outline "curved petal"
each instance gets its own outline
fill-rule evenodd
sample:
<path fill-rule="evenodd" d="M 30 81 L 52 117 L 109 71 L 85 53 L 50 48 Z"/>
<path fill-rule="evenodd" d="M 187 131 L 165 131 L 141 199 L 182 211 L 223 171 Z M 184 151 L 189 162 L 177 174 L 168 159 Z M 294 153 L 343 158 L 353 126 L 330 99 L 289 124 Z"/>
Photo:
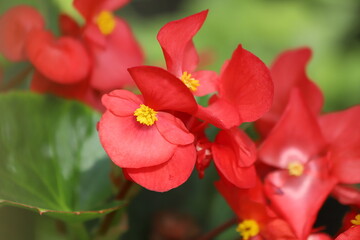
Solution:
<path fill-rule="evenodd" d="M 332 195 L 341 203 L 345 205 L 354 205 L 360 208 L 360 189 L 354 187 L 343 185 L 337 184 L 332 191 Z"/>
<path fill-rule="evenodd" d="M 102 102 L 105 107 L 115 115 L 118 116 L 122 117 L 127 116 L 132 116 L 134 115 L 134 111 L 139 107 L 142 102 L 134 93 L 124 90 L 114 90 L 108 94 L 104 94 L 102 98 Z"/>
<path fill-rule="evenodd" d="M 215 126 L 222 129 L 229 129 L 233 127 L 241 125 L 241 120 L 238 113 L 237 109 L 231 104 L 225 100 L 216 96 L 213 96 L 210 105 L 207 107 L 198 106 L 198 110 L 195 115 L 195 116 L 202 120 Z"/>
<path fill-rule="evenodd" d="M 150 190 L 160 192 L 164 192 L 170 190 L 179 186 L 185 182 L 190 176 L 194 167 L 195 162 L 196 158 L 196 153 L 194 145 L 190 145 L 177 147 L 173 156 L 166 162 L 162 164 L 156 166 L 145 168 L 133 169 L 135 168 L 128 168 L 122 169 L 133 181 L 146 188 Z"/>
<path fill-rule="evenodd" d="M 101 11 L 113 11 L 126 5 L 130 0 L 101 0 L 103 1 L 95 0 L 74 0 L 74 5 L 76 9 L 80 12 L 87 21 L 92 21 L 95 16 Z"/>
<path fill-rule="evenodd" d="M 78 82 L 84 79 L 88 74 L 90 70 L 90 59 L 83 45 L 76 39 L 68 37 L 62 37 L 58 39 L 54 39 L 52 33 L 45 31 L 38 30 L 32 32 L 27 41 L 26 46 L 27 55 L 32 64 L 46 77 L 58 83 L 65 84 L 70 84 Z"/>
<path fill-rule="evenodd" d="M 62 35 L 65 35 L 77 37 L 81 35 L 81 32 L 82 30 L 79 25 L 74 19 L 69 16 L 65 14 L 60 14 L 59 19 L 59 27 Z"/>
<path fill-rule="evenodd" d="M 198 58 L 196 51 L 192 43 L 192 39 L 197 32 L 198 32 L 205 20 L 208 12 L 207 10 L 201 12 L 187 17 L 182 19 L 170 22 L 161 28 L 157 36 L 157 38 L 163 51 L 167 66 L 167 69 L 172 73 L 177 76 L 181 76 L 183 71 L 192 71 L 197 64 Z M 191 69 L 184 69 L 189 68 Z"/>
<path fill-rule="evenodd" d="M 128 24 L 124 20 L 117 18 L 116 21 L 117 24 L 113 33 L 104 38 L 98 30 L 94 34 L 99 35 L 98 37 L 102 38 L 104 42 L 104 46 L 99 46 L 98 42 L 89 42 L 90 51 L 95 62 L 93 67 L 90 81 L 92 86 L 97 90 L 107 92 L 116 89 L 135 85 L 127 69 L 134 66 L 142 65 L 144 60 L 143 53 L 140 46 L 137 42 Z"/>
<path fill-rule="evenodd" d="M 291 98 L 283 115 L 277 124 L 261 145 L 259 151 L 259 158 L 264 162 L 269 165 L 285 169 L 292 162 L 298 162 L 305 163 L 314 157 L 315 157 L 321 153 L 325 146 L 325 141 L 322 136 L 320 128 L 314 115 L 305 104 L 299 90 L 295 89 L 292 93 Z"/>
<path fill-rule="evenodd" d="M 21 5 L 16 7 L 12 8 L 2 15 L 0 19 L 0 53 L 2 54 L 7 58 L 12 61 L 20 61 L 26 59 L 25 48 L 25 43 L 29 33 L 33 30 L 39 29 L 43 29 L 45 24 L 43 18 L 40 14 L 35 8 L 29 6 Z"/>
<path fill-rule="evenodd" d="M 356 240 L 360 239 L 360 226 L 355 226 L 350 228 L 338 236 L 335 240 Z"/>
<path fill-rule="evenodd" d="M 305 240 L 331 240 L 334 239 L 329 236 L 329 235 L 322 233 L 315 233 L 317 234 L 313 234 L 309 235 L 309 237 Z"/>
<path fill-rule="evenodd" d="M 218 77 L 219 78 L 216 72 L 212 71 L 208 71 L 204 70 L 205 71 L 198 71 L 193 73 L 192 76 L 194 78 L 199 81 L 200 87 L 199 85 L 197 89 L 194 93 L 194 95 L 199 96 L 203 96 L 213 92 L 217 91 L 217 89 L 216 85 L 218 81 Z"/>
<path fill-rule="evenodd" d="M 326 159 L 317 159 L 309 162 L 306 166 L 307 168 L 302 175 L 298 177 L 290 176 L 287 171 L 277 171 L 268 175 L 265 182 L 265 191 L 273 206 L 283 217 L 290 225 L 299 239 L 303 239 L 310 234 L 311 229 L 316 219 L 317 214 L 336 182 L 334 178 L 330 177 L 326 171 L 327 165 Z"/>
<path fill-rule="evenodd" d="M 245 134 L 235 128 L 230 131 L 223 131 L 219 133 L 212 147 L 212 151 L 214 162 L 217 168 L 226 179 L 230 182 L 236 186 L 240 188 L 250 188 L 254 186 L 256 182 L 256 174 L 255 167 L 252 165 L 256 159 L 256 151 L 254 143 L 252 143 L 250 139 L 247 138 Z"/>
<path fill-rule="evenodd" d="M 159 120 L 155 122 L 155 124 L 158 130 L 163 137 L 168 141 L 173 144 L 180 145 L 186 145 L 190 144 L 194 142 L 194 135 L 190 133 L 181 120 L 175 117 L 171 114 L 163 112 L 159 112 L 158 111 L 157 116 Z"/>
<path fill-rule="evenodd" d="M 168 161 L 174 153 L 177 146 L 170 143 L 161 136 L 155 125 L 149 126 L 143 125 L 136 121 L 135 116 L 123 117 L 119 117 L 111 113 L 110 111 L 106 111 L 103 115 L 98 125 L 99 129 L 99 135 L 101 143 L 107 153 L 113 162 L 120 167 L 125 168 L 139 168 L 155 166 Z"/>
<path fill-rule="evenodd" d="M 234 52 L 230 61 L 225 63 L 227 65 L 220 75 L 219 86 L 219 93 L 220 97 L 226 99 L 236 107 L 242 120 L 246 122 L 254 121 L 261 117 L 266 112 L 270 109 L 272 103 L 273 93 L 273 85 L 268 68 L 265 65 L 260 59 L 245 49 L 244 50 L 240 44 Z"/>
<path fill-rule="evenodd" d="M 145 104 L 151 107 L 156 110 L 171 110 L 189 113 L 192 114 L 197 110 L 197 104 L 192 93 L 190 91 L 180 80 L 166 70 L 157 67 L 147 66 L 140 66 L 138 67 L 134 67 L 129 69 L 130 74 L 133 78 L 141 92 L 144 98 Z"/>

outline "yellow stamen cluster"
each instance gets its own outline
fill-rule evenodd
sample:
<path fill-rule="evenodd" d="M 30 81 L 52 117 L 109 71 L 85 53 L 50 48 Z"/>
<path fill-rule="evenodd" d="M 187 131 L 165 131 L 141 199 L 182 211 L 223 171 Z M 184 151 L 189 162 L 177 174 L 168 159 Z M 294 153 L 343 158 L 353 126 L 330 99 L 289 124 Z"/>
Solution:
<path fill-rule="evenodd" d="M 304 165 L 302 163 L 298 162 L 291 162 L 291 164 L 290 162 L 288 166 L 289 174 L 289 175 L 294 176 L 301 176 L 303 173 L 304 169 Z"/>
<path fill-rule="evenodd" d="M 180 78 L 183 83 L 192 91 L 196 91 L 198 86 L 200 86 L 199 81 L 191 77 L 191 74 L 185 71 L 182 75 L 181 78 Z"/>
<path fill-rule="evenodd" d="M 236 229 L 236 230 L 241 236 L 243 240 L 247 240 L 252 237 L 256 236 L 259 234 L 260 230 L 258 223 L 254 220 L 250 219 L 248 219 L 239 223 Z"/>
<path fill-rule="evenodd" d="M 351 223 L 354 225 L 360 225 L 360 214 L 357 214 L 355 217 L 355 219 L 351 220 Z"/>
<path fill-rule="evenodd" d="M 158 113 L 151 108 L 143 104 L 141 104 L 140 107 L 135 110 L 134 115 L 135 117 L 136 115 L 136 120 L 140 123 L 149 126 L 153 125 L 158 119 L 156 115 Z"/>
<path fill-rule="evenodd" d="M 96 21 L 96 23 L 99 29 L 102 34 L 107 35 L 111 34 L 115 28 L 116 24 L 116 21 L 114 16 L 111 12 L 107 11 L 103 11 L 97 16 Z"/>

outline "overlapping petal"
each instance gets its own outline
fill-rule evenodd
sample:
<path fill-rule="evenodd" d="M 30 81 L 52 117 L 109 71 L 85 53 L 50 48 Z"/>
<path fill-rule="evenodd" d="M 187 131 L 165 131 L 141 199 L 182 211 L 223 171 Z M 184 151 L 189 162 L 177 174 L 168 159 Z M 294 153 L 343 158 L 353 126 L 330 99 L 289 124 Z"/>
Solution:
<path fill-rule="evenodd" d="M 0 19 L 0 53 L 12 61 L 20 61 L 26 59 L 25 48 L 25 44 L 29 34 L 31 31 L 43 29 L 45 25 L 43 17 L 40 14 L 35 8 L 29 6 L 23 5 L 12 8 L 2 15 Z"/>
<path fill-rule="evenodd" d="M 287 171 L 277 171 L 268 175 L 265 182 L 265 190 L 266 194 L 271 201 L 273 206 L 284 218 L 291 226 L 297 237 L 301 240 L 305 239 L 309 234 L 316 218 L 317 214 L 325 200 L 336 183 L 336 179 L 330 176 L 328 171 L 327 158 L 321 158 L 307 163 L 306 168 L 303 174 L 297 177 L 289 175 Z"/>
<path fill-rule="evenodd" d="M 134 93 L 124 90 L 115 90 L 107 94 L 103 95 L 102 100 L 103 105 L 116 116 L 124 117 L 125 116 L 132 116 L 134 115 L 134 111 L 139 107 L 142 102 Z"/>
<path fill-rule="evenodd" d="M 82 15 L 87 21 L 92 21 L 95 16 L 101 11 L 113 11 L 127 4 L 130 0 L 100 0 L 102 1 L 96 0 L 74 0 L 74 3 L 73 3 L 75 7 Z"/>
<path fill-rule="evenodd" d="M 168 161 L 174 153 L 177 146 L 167 141 L 160 133 L 155 125 L 147 126 L 139 123 L 134 116 L 119 117 L 115 115 L 108 110 L 103 115 L 99 123 L 99 134 L 100 140 L 105 150 L 114 163 L 120 167 L 125 168 L 140 168 L 154 166 Z"/>
<path fill-rule="evenodd" d="M 196 157 L 196 153 L 194 145 L 190 144 L 191 145 L 181 146 L 177 147 L 173 156 L 166 162 L 162 164 L 151 167 L 135 169 L 131 168 L 126 168 L 122 170 L 134 181 L 144 187 L 150 190 L 161 192 L 167 191 L 174 188 L 179 186 L 185 182 L 190 176 L 195 164 Z"/>
<path fill-rule="evenodd" d="M 295 89 L 292 93 L 289 103 L 282 117 L 269 135 L 262 144 L 259 150 L 259 158 L 264 162 L 272 166 L 283 168 L 287 168 L 290 162 L 306 163 L 312 158 L 322 153 L 326 144 L 321 132 L 320 128 L 314 115 L 305 104 L 299 90 Z"/>
<path fill-rule="evenodd" d="M 219 93 L 220 97 L 225 99 L 236 107 L 243 122 L 247 122 L 254 121 L 261 117 L 263 114 L 269 110 L 272 103 L 273 93 L 273 85 L 269 71 L 263 62 L 257 57 L 245 49 L 244 50 L 240 44 L 234 52 L 230 61 L 225 63 L 226 65 L 220 76 L 219 85 Z"/>
<path fill-rule="evenodd" d="M 69 37 L 62 37 L 57 39 L 51 34 L 53 33 L 43 30 L 34 30 L 28 38 L 26 45 L 26 52 L 28 57 L 31 62 L 43 75 L 57 83 L 64 84 L 72 84 L 83 80 L 89 74 L 90 68 L 90 59 L 83 45 L 76 39 Z"/>
<path fill-rule="evenodd" d="M 197 104 L 192 94 L 186 86 L 173 75 L 167 71 L 163 69 L 157 67 L 147 66 L 140 66 L 128 69 L 130 73 L 143 95 L 145 104 L 152 107 L 156 110 L 169 110 L 185 112 L 190 114 L 194 113 L 197 109 Z"/>
<path fill-rule="evenodd" d="M 340 234 L 335 240 L 356 240 L 360 239 L 360 226 L 355 226 L 348 229 L 348 230 Z"/>

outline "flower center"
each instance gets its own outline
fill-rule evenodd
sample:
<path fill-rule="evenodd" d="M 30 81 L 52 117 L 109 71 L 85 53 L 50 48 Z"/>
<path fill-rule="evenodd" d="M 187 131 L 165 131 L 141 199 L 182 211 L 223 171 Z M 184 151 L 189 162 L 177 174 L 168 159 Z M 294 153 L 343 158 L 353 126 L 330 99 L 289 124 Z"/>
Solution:
<path fill-rule="evenodd" d="M 243 240 L 247 240 L 251 237 L 253 237 L 259 234 L 260 229 L 258 223 L 254 220 L 248 219 L 241 222 L 240 222 L 236 229 L 237 232 L 239 232 Z"/>
<path fill-rule="evenodd" d="M 291 164 L 290 162 L 288 166 L 289 174 L 289 175 L 294 176 L 301 176 L 303 173 L 304 169 L 304 165 L 302 163 L 298 162 L 291 162 Z"/>
<path fill-rule="evenodd" d="M 99 29 L 102 34 L 107 35 L 111 34 L 115 28 L 116 24 L 116 21 L 114 16 L 111 12 L 107 11 L 103 11 L 97 16 L 96 20 L 96 24 L 97 24 Z"/>
<path fill-rule="evenodd" d="M 196 91 L 198 86 L 200 86 L 199 81 L 191 77 L 191 74 L 185 71 L 182 75 L 180 79 L 191 91 Z"/>
<path fill-rule="evenodd" d="M 139 108 L 137 108 L 134 112 L 134 116 L 136 116 L 136 120 L 140 123 L 149 126 L 153 125 L 158 119 L 156 115 L 158 113 L 151 108 L 143 104 L 141 104 Z"/>
<path fill-rule="evenodd" d="M 351 220 L 351 223 L 354 225 L 360 225 L 360 214 L 357 214 L 355 217 L 355 219 Z"/>

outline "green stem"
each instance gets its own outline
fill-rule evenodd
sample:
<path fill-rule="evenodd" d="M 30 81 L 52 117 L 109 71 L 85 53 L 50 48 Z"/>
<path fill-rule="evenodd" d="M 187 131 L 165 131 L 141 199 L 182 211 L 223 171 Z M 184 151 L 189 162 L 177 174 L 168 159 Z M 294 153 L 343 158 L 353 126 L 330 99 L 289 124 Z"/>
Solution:
<path fill-rule="evenodd" d="M 238 221 L 238 217 L 237 219 L 236 217 L 231 219 L 214 229 L 197 239 L 198 240 L 210 240 L 214 238 L 224 231 L 228 228 L 237 223 Z"/>
<path fill-rule="evenodd" d="M 3 86 L 0 87 L 0 91 L 6 91 L 10 90 L 15 87 L 19 85 L 24 81 L 27 76 L 32 70 L 33 69 L 32 66 L 28 66 L 16 75 L 9 81 Z"/>
<path fill-rule="evenodd" d="M 68 233 L 69 240 L 90 240 L 90 237 L 83 223 L 66 223 L 67 235 Z"/>

